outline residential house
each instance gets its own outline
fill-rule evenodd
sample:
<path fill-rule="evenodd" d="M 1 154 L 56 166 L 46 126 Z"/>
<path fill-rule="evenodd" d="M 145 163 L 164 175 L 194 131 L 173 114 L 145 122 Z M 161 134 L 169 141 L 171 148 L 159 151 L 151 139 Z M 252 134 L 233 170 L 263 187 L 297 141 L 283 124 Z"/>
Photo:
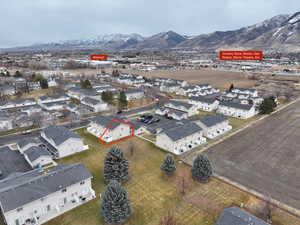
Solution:
<path fill-rule="evenodd" d="M 156 114 L 165 116 L 172 117 L 174 119 L 178 120 L 187 119 L 188 117 L 188 113 L 185 111 L 183 111 L 171 108 L 165 107 L 160 107 L 155 110 L 155 112 Z"/>
<path fill-rule="evenodd" d="M 41 104 L 49 103 L 60 102 L 66 102 L 70 100 L 70 97 L 64 94 L 56 94 L 52 95 L 48 95 L 42 96 L 38 99 L 38 103 Z"/>
<path fill-rule="evenodd" d="M 258 93 L 256 89 L 252 88 L 233 88 L 231 91 L 231 92 L 239 94 L 243 94 L 250 95 L 253 97 L 258 97 Z"/>
<path fill-rule="evenodd" d="M 97 137 L 102 139 L 103 141 L 107 142 L 111 142 L 131 135 L 132 133 L 132 129 L 135 129 L 130 126 L 130 125 L 119 121 L 123 121 L 123 119 L 118 117 L 110 116 L 105 116 L 99 115 L 92 119 L 87 129 L 88 132 Z"/>
<path fill-rule="evenodd" d="M 180 84 L 174 83 L 162 83 L 160 86 L 160 91 L 165 92 L 172 93 L 176 93 L 176 92 L 181 86 Z"/>
<path fill-rule="evenodd" d="M 11 96 L 16 94 L 15 87 L 11 85 L 5 84 L 3 85 L 1 85 L 0 88 L 0 96 Z"/>
<path fill-rule="evenodd" d="M 225 114 L 223 115 L 234 117 L 243 119 L 247 119 L 252 117 L 256 115 L 258 112 L 255 107 L 255 105 L 246 104 L 242 104 L 233 102 L 226 101 L 222 101 L 221 103 L 220 101 L 217 111 L 217 113 Z"/>
<path fill-rule="evenodd" d="M 210 112 L 216 110 L 218 108 L 219 102 L 218 100 L 214 98 L 209 98 L 200 96 L 198 97 L 192 97 L 189 99 L 189 103 L 195 105 L 196 105 L 197 109 L 199 110 L 208 111 Z"/>
<path fill-rule="evenodd" d="M 41 135 L 42 139 L 47 146 L 48 150 L 53 154 L 55 158 L 61 158 L 78 153 L 79 153 L 88 149 L 88 145 L 85 145 L 81 137 L 76 134 L 72 132 L 68 129 L 62 126 L 49 126 L 41 131 Z"/>
<path fill-rule="evenodd" d="M 194 115 L 198 114 L 197 107 L 196 105 L 190 104 L 186 102 L 177 100 L 170 100 L 164 104 L 165 107 L 172 108 L 178 110 L 187 112 L 189 117 Z"/>
<path fill-rule="evenodd" d="M 237 207 L 230 207 L 225 209 L 224 209 L 222 213 L 218 219 L 216 223 L 216 225 L 270 225 L 270 224 L 260 219 L 246 211 Z"/>
<path fill-rule="evenodd" d="M 38 113 L 42 111 L 42 110 L 41 106 L 37 105 L 32 105 L 34 106 L 23 107 L 21 110 L 21 112 L 27 113 L 28 116 L 30 116 L 34 114 L 34 113 Z"/>
<path fill-rule="evenodd" d="M 40 147 L 36 146 L 33 146 L 29 148 L 24 152 L 24 157 L 25 159 L 29 164 L 32 168 L 42 167 L 46 167 L 55 165 L 57 164 L 53 161 L 52 156 L 49 151 L 45 148 Z"/>
<path fill-rule="evenodd" d="M 108 104 L 104 102 L 97 99 L 95 99 L 91 97 L 84 97 L 81 101 L 81 103 L 88 107 L 90 107 L 88 108 L 92 110 L 90 111 L 96 112 L 100 112 L 104 111 L 108 109 Z"/>
<path fill-rule="evenodd" d="M 8 130 L 13 129 L 13 119 L 9 117 L 10 116 L 6 113 L 2 111 L 0 111 L 0 131 L 4 131 Z"/>
<path fill-rule="evenodd" d="M 128 101 L 140 99 L 144 97 L 144 92 L 142 90 L 132 89 L 127 89 L 126 91 L 125 89 L 125 94 Z"/>
<path fill-rule="evenodd" d="M 0 181 L 0 206 L 3 218 L 7 225 L 38 224 L 43 224 L 50 220 L 83 204 L 95 198 L 95 192 L 92 188 L 91 183 L 92 176 L 83 164 L 74 164 L 70 165 L 61 165 L 45 173 L 38 170 L 34 170 L 24 173 L 17 173 L 6 178 Z"/>
<path fill-rule="evenodd" d="M 193 122 L 200 126 L 203 130 L 203 135 L 208 138 L 212 139 L 225 133 L 232 129 L 232 126 L 229 125 L 229 120 L 224 115 L 220 114 L 211 114 L 213 115 L 208 115 L 204 117 L 192 119 Z"/>
<path fill-rule="evenodd" d="M 158 135 L 157 133 L 155 145 L 165 150 L 175 154 L 178 155 L 188 151 L 206 142 L 206 138 L 204 137 L 203 136 L 203 132 L 202 128 L 195 123 L 189 122 L 176 126 L 167 129 L 163 129 Z"/>
<path fill-rule="evenodd" d="M 8 109 L 22 107 L 35 105 L 37 104 L 34 98 L 30 98 L 20 99 L 20 98 L 18 99 L 5 101 L 1 101 L 0 104 L 0 110 L 3 109 Z"/>
<path fill-rule="evenodd" d="M 41 142 L 40 142 L 33 138 L 27 138 L 23 139 L 17 142 L 17 146 L 18 150 L 21 154 L 24 154 L 25 151 L 32 147 L 37 147 L 41 145 Z"/>
<path fill-rule="evenodd" d="M 76 99 L 81 100 L 85 97 L 93 97 L 97 96 L 97 91 L 93 89 L 83 89 L 75 87 L 71 88 L 70 88 L 67 93 L 68 95 L 69 96 Z"/>

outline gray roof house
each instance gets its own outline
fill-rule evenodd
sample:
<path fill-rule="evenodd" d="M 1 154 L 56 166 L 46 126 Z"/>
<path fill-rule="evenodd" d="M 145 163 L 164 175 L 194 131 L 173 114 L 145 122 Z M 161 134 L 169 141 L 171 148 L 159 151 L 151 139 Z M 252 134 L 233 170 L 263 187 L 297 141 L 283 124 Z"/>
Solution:
<path fill-rule="evenodd" d="M 36 146 L 32 146 L 34 147 L 31 147 L 24 152 L 24 156 L 26 160 L 30 165 L 32 168 L 49 166 L 56 165 L 52 159 L 52 156 L 49 151 L 45 148 L 40 147 Z"/>
<path fill-rule="evenodd" d="M 203 133 L 205 137 L 212 139 L 225 133 L 232 129 L 232 126 L 229 125 L 229 120 L 224 115 L 220 114 L 211 114 L 213 115 L 208 115 L 204 117 L 200 118 L 194 118 L 189 120 L 199 125 L 203 130 Z"/>
<path fill-rule="evenodd" d="M 206 142 L 206 138 L 203 137 L 203 132 L 202 128 L 195 123 L 191 122 L 185 122 L 169 128 L 165 129 L 164 129 L 159 133 L 157 135 L 155 144 L 159 147 L 163 149 L 178 155 L 183 153 Z"/>
<path fill-rule="evenodd" d="M 228 208 L 227 208 L 223 211 L 216 224 L 217 225 L 270 225 L 270 224 L 245 211 L 237 207 L 230 207 Z"/>
<path fill-rule="evenodd" d="M 55 158 L 60 158 L 75 154 L 88 149 L 88 146 L 84 144 L 84 143 L 81 137 L 71 131 L 63 126 L 50 126 L 42 130 L 41 135 L 42 139 L 47 146 L 48 150 L 53 154 Z"/>
<path fill-rule="evenodd" d="M 123 119 L 116 116 L 105 116 L 99 115 L 92 119 L 87 129 L 88 132 L 93 135 L 101 139 L 102 141 L 106 142 L 110 142 L 124 138 L 129 136 L 133 133 L 132 129 L 135 129 Z"/>
<path fill-rule="evenodd" d="M 42 143 L 33 138 L 26 138 L 24 139 L 23 139 L 17 142 L 17 146 L 20 153 L 23 154 L 25 151 L 34 146 L 38 146 Z"/>
<path fill-rule="evenodd" d="M 26 224 L 42 224 L 96 197 L 91 185 L 92 176 L 83 164 L 74 164 L 65 166 L 65 165 L 58 166 L 46 173 L 42 173 L 38 170 L 34 170 L 24 173 L 15 174 L 0 181 L 0 204 L 4 219 L 7 225 Z M 75 195 L 70 193 L 78 193 Z"/>

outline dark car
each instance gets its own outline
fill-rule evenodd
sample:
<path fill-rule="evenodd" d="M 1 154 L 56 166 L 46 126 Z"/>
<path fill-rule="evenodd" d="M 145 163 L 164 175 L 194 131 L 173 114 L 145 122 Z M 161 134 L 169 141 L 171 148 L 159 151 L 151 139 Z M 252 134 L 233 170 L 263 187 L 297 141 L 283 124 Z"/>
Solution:
<path fill-rule="evenodd" d="M 116 112 L 118 113 L 116 114 L 120 114 L 124 111 L 120 110 Z"/>

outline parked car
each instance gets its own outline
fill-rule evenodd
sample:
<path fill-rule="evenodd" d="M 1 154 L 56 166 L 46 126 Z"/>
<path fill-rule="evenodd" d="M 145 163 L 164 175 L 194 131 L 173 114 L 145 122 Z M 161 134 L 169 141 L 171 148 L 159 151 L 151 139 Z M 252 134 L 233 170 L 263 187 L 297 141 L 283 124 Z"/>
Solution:
<path fill-rule="evenodd" d="M 116 112 L 118 113 L 116 114 L 120 114 L 124 111 L 120 110 Z"/>

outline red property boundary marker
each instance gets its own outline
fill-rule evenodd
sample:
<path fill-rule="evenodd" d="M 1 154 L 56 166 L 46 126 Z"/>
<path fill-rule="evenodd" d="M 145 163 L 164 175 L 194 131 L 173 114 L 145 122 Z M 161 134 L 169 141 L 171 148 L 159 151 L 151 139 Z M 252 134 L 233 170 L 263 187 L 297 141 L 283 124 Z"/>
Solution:
<path fill-rule="evenodd" d="M 263 51 L 220 51 L 219 54 L 219 59 L 222 60 L 263 60 L 264 58 L 264 56 Z"/>
<path fill-rule="evenodd" d="M 123 121 L 122 120 L 114 119 L 106 125 L 106 128 L 103 133 L 98 139 L 98 141 L 102 144 L 106 146 L 110 146 L 117 143 L 124 141 L 133 137 L 134 137 L 134 131 L 135 127 L 132 123 Z M 102 138 L 107 131 L 112 127 L 113 123 L 123 123 L 129 125 L 131 128 L 131 135 L 120 139 L 115 141 L 109 142 L 109 143 L 104 141 Z"/>

